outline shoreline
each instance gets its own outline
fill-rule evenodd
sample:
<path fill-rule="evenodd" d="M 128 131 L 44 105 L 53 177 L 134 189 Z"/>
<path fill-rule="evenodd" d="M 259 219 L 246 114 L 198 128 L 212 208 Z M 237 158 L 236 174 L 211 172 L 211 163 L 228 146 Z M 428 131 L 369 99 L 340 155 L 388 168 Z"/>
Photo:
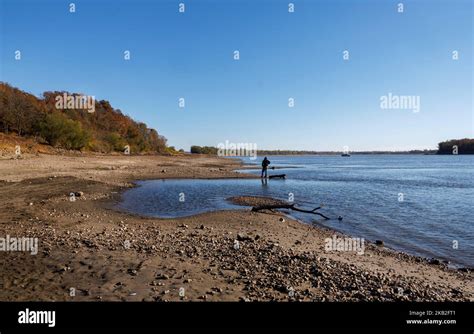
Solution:
<path fill-rule="evenodd" d="M 241 206 L 241 209 L 220 209 L 207 211 L 195 214 L 181 216 L 169 217 L 153 216 L 134 212 L 123 209 L 117 208 L 116 205 L 121 202 L 120 199 L 114 199 L 110 205 L 105 204 L 104 207 L 115 211 L 121 213 L 145 219 L 175 220 L 176 219 L 192 218 L 198 215 L 204 215 L 216 212 L 247 211 L 252 208 L 253 205 L 236 204 L 232 201 L 233 197 L 230 197 L 223 200 Z M 384 244 L 381 246 L 377 246 L 377 240 L 371 240 L 363 238 L 367 243 L 376 246 L 380 249 L 393 253 L 399 253 L 413 258 L 419 262 L 424 262 L 428 264 L 434 263 L 438 263 L 450 270 L 459 271 L 474 271 L 474 267 L 466 267 L 460 264 L 459 265 L 438 257 L 431 258 L 420 255 L 413 254 L 408 251 L 397 249 Z M 308 223 L 292 215 L 290 211 L 286 212 L 284 209 L 277 211 L 282 215 L 301 224 L 315 228 L 333 232 L 350 238 L 355 238 L 354 236 L 334 227 L 329 227 L 318 222 Z M 135 187 L 135 182 L 158 180 L 189 180 L 194 178 L 155 178 L 157 179 L 137 180 L 133 181 Z M 232 179 L 237 179 L 241 177 L 237 177 L 233 178 L 199 178 L 199 180 Z M 122 188 L 119 192 L 119 196 L 131 188 Z M 270 197 L 264 197 L 267 199 L 277 201 L 284 201 L 279 199 Z M 249 197 L 260 197 L 258 196 L 246 196 Z"/>
<path fill-rule="evenodd" d="M 448 268 L 444 265 L 431 264 L 416 256 L 369 244 L 366 253 L 360 257 L 346 252 L 325 252 L 321 247 L 324 237 L 344 234 L 325 227 L 305 224 L 281 214 L 255 213 L 245 210 L 222 210 L 177 218 L 150 218 L 111 209 L 110 204 L 120 200 L 122 192 L 133 186 L 134 181 L 157 179 L 248 178 L 242 173 L 234 173 L 243 163 L 208 157 L 84 157 L 42 156 L 23 159 L 13 167 L 6 160 L 0 161 L 1 178 L 0 197 L 3 201 L 0 228 L 1 234 L 39 236 L 41 255 L 34 257 L 19 253 L 0 254 L 0 265 L 6 269 L 0 300 L 213 300 L 217 301 L 260 300 L 352 301 L 361 300 L 473 300 L 472 273 Z M 85 193 L 71 204 L 67 200 L 68 189 Z M 68 295 L 68 288 L 75 285 L 80 292 L 73 297 Z M 236 253 L 233 247 L 234 240 L 240 240 L 241 249 Z M 130 248 L 123 247 L 124 237 L 130 238 Z M 178 295 L 181 287 L 186 289 L 185 296 Z M 47 157 L 54 161 L 48 165 Z"/>
<path fill-rule="evenodd" d="M 402 253 L 427 263 L 434 262 L 445 266 L 451 270 L 467 271 L 474 271 L 474 267 L 466 266 L 462 264 L 457 264 L 440 257 L 428 257 L 415 254 L 403 249 L 398 249 L 384 244 L 381 248 L 397 253 Z M 242 209 L 220 209 L 207 211 L 189 215 L 169 217 L 165 217 L 148 215 L 126 210 L 124 209 L 107 207 L 121 213 L 123 213 L 146 219 L 146 218 L 157 219 L 174 219 L 189 218 L 197 215 L 198 214 L 205 214 L 218 211 L 223 211 L 244 210 L 251 209 L 252 205 L 235 204 L 231 201 L 232 197 L 223 199 L 225 201 L 236 205 L 240 205 Z M 292 215 L 290 211 L 286 212 L 279 211 L 281 214 L 301 224 L 304 224 L 316 228 L 320 228 L 329 230 L 347 237 L 355 238 L 355 236 L 337 228 L 325 226 L 320 222 L 307 222 Z M 226 177 L 209 177 L 197 178 L 200 180 L 208 180 L 243 179 L 261 179 L 258 175 L 239 173 L 244 176 Z M 159 177 L 151 179 L 139 179 L 132 181 L 134 187 L 139 185 L 135 184 L 141 181 L 166 180 L 186 180 L 197 179 L 195 178 L 186 177 L 176 178 L 162 178 Z M 377 244 L 377 240 L 371 240 L 364 238 L 363 239 L 368 243 L 375 245 Z M 123 188 L 119 190 L 121 195 L 131 188 Z M 121 202 L 119 198 L 118 200 L 114 200 L 114 206 Z M 269 199 L 279 201 L 284 201 L 276 198 L 266 197 Z M 241 168 L 237 168 L 237 170 L 244 170 Z M 300 167 L 290 167 L 293 168 L 302 168 Z"/>

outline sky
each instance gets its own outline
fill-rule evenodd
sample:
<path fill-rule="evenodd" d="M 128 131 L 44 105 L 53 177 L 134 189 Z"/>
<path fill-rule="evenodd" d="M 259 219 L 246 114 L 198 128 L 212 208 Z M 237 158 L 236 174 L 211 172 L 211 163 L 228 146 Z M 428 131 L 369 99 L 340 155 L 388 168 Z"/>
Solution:
<path fill-rule="evenodd" d="M 216 146 L 220 143 L 254 143 L 260 149 L 334 150 L 339 151 L 434 149 L 440 141 L 457 138 L 474 138 L 473 85 L 473 2 L 469 0 L 298 0 L 290 1 L 268 0 L 183 0 L 179 1 L 151 0 L 0 0 L 0 80 L 38 96 L 45 91 L 65 91 L 82 93 L 110 101 L 113 107 L 155 129 L 167 138 L 170 145 L 187 150 L 193 145 Z M 381 99 L 390 95 L 394 97 L 419 99 L 419 111 L 414 113 L 412 105 L 381 107 Z M 185 3 L 185 13 L 179 13 L 179 3 Z M 130 60 L 123 59 L 125 50 L 130 51 Z M 184 98 L 185 108 L 179 108 L 179 98 Z M 21 51 L 21 60 L 15 60 L 15 51 Z M 294 12 L 289 12 L 289 2 L 294 3 Z M 70 2 L 75 4 L 75 13 L 70 12 Z M 234 51 L 239 51 L 239 60 L 234 59 Z M 399 12 L 399 2 L 403 3 L 403 12 Z M 289 99 L 293 99 L 295 106 L 289 107 Z M 349 59 L 344 59 L 344 51 L 348 51 Z M 457 51 L 457 60 L 453 59 L 453 51 Z"/>

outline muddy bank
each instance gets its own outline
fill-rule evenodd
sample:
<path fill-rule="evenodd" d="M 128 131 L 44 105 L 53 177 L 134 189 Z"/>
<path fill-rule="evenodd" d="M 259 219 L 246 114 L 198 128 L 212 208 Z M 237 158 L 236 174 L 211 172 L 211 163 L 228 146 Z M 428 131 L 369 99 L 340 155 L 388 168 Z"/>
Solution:
<path fill-rule="evenodd" d="M 3 287 L 0 291 L 0 300 L 141 300 L 152 301 L 175 300 L 264 300 L 344 301 L 356 300 L 473 300 L 472 273 L 452 270 L 441 264 L 436 264 L 367 243 L 363 256 L 351 252 L 325 251 L 325 238 L 345 237 L 336 232 L 299 223 L 277 212 L 254 213 L 248 209 L 214 212 L 176 219 L 159 219 L 138 217 L 111 209 L 111 203 L 120 199 L 120 191 L 131 186 L 134 180 L 165 178 L 222 178 L 250 176 L 233 172 L 241 164 L 237 161 L 199 156 L 161 157 L 88 156 L 72 157 L 41 154 L 16 160 L 0 160 L 0 236 L 38 237 L 39 251 L 36 256 L 25 252 L 0 252 Z M 72 192 L 82 193 L 72 201 L 68 195 Z M 241 203 L 251 204 L 247 199 L 241 198 Z"/>

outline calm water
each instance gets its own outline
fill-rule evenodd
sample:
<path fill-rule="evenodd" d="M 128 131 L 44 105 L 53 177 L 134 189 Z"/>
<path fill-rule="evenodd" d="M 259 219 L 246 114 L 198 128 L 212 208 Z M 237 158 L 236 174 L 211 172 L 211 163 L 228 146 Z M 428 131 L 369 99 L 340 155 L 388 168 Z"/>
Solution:
<path fill-rule="evenodd" d="M 218 209 L 241 208 L 224 201 L 227 197 L 241 195 L 257 195 L 288 199 L 289 193 L 293 193 L 295 202 L 311 209 L 323 202 L 327 206 L 320 211 L 332 218 L 343 217 L 342 223 L 336 219 L 325 221 L 307 214 L 291 213 L 297 218 L 307 223 L 319 224 L 370 240 L 383 239 L 388 247 L 427 257 L 435 257 L 451 261 L 454 265 L 474 267 L 474 156 L 388 155 L 355 155 L 348 158 L 337 156 L 289 156 L 269 157 L 273 166 L 285 167 L 281 170 L 269 170 L 269 174 L 287 173 L 287 180 L 269 180 L 265 185 L 259 180 L 159 180 L 138 182 L 139 187 L 126 191 L 118 208 L 145 215 L 163 217 L 183 216 Z M 453 249 L 455 239 L 459 249 Z M 243 159 L 247 163 L 255 163 L 248 159 Z M 294 166 L 300 168 L 284 168 Z"/>

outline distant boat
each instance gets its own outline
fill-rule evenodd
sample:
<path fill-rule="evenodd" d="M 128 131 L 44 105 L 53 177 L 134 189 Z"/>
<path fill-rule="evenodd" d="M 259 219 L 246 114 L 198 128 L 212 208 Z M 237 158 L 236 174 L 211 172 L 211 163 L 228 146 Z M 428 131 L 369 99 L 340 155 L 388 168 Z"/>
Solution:
<path fill-rule="evenodd" d="M 343 157 L 348 157 L 352 156 L 348 153 L 344 153 L 340 155 Z"/>

